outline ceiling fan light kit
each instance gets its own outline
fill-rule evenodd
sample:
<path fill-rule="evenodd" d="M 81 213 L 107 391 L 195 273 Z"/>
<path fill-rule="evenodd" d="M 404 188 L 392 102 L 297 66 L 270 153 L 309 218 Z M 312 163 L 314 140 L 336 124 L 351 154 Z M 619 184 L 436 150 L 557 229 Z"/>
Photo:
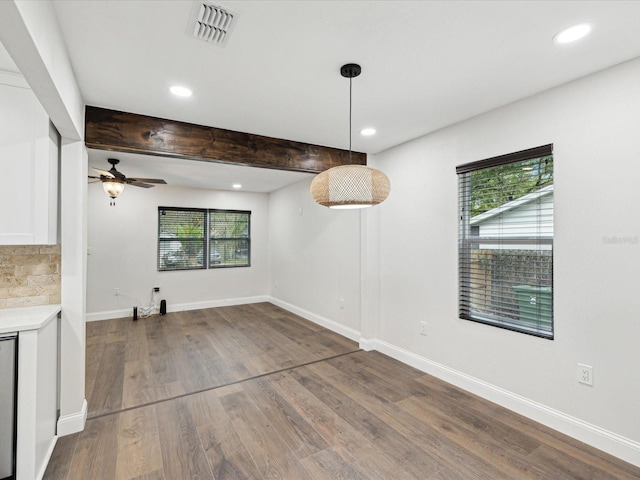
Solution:
<path fill-rule="evenodd" d="M 351 165 L 352 145 L 352 127 L 351 123 L 352 105 L 352 79 L 361 74 L 361 67 L 356 64 L 346 64 L 341 67 L 340 72 L 342 76 L 349 79 L 349 154 L 350 164 L 330 168 L 317 175 L 311 183 L 310 192 L 315 202 L 326 207 L 337 209 L 347 209 L 366 208 L 379 204 L 387 198 L 390 191 L 390 183 L 388 178 L 382 171 L 363 165 Z"/>
<path fill-rule="evenodd" d="M 121 194 L 124 189 L 125 184 L 121 180 L 113 178 L 106 181 L 103 181 L 102 185 L 105 192 L 113 200 L 112 204 L 114 204 L 115 198 Z"/>

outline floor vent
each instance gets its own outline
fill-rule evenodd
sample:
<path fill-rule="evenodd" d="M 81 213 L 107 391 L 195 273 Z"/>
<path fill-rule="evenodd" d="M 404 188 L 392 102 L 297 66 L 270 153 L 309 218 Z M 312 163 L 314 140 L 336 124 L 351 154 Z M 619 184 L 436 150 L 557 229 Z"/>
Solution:
<path fill-rule="evenodd" d="M 188 30 L 189 35 L 197 39 L 213 44 L 224 47 L 228 41 L 231 32 L 237 21 L 238 13 L 224 7 L 208 2 L 197 1 L 194 6 L 191 19 Z"/>

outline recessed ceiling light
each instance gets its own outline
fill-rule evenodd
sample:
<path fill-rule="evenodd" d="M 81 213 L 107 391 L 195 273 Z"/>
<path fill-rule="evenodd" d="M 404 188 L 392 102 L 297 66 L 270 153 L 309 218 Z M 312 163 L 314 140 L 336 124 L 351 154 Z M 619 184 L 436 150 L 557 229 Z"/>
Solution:
<path fill-rule="evenodd" d="M 192 96 L 192 91 L 188 88 L 183 86 L 175 85 L 170 87 L 170 92 L 175 95 L 181 97 L 188 97 Z"/>
<path fill-rule="evenodd" d="M 586 36 L 591 30 L 591 25 L 585 23 L 572 26 L 558 33 L 553 39 L 556 44 L 564 44 L 573 42 L 578 40 Z"/>
<path fill-rule="evenodd" d="M 376 133 L 376 129 L 372 128 L 363 128 L 360 133 L 364 136 L 371 136 L 375 134 Z"/>
<path fill-rule="evenodd" d="M 239 189 L 242 188 L 242 185 L 238 183 L 234 184 L 231 186 L 235 189 Z"/>

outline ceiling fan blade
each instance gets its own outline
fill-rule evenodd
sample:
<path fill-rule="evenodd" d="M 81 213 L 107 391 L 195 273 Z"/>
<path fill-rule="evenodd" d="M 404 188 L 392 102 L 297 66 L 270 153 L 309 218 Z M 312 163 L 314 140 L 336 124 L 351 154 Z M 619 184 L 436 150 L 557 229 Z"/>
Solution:
<path fill-rule="evenodd" d="M 135 186 L 145 188 L 151 188 L 155 186 L 155 185 L 145 183 L 134 181 L 129 181 L 133 179 L 128 179 L 126 183 Z"/>
<path fill-rule="evenodd" d="M 89 180 L 88 182 L 89 184 L 96 183 L 101 181 L 99 177 L 95 177 L 89 176 Z"/>
<path fill-rule="evenodd" d="M 112 173 L 108 171 L 99 169 L 94 167 L 91 167 L 102 176 L 104 176 L 110 178 L 115 178 L 115 175 Z"/>
<path fill-rule="evenodd" d="M 166 180 L 161 179 L 145 178 L 129 178 L 128 177 L 127 182 L 142 182 L 146 183 L 163 184 L 167 184 Z"/>

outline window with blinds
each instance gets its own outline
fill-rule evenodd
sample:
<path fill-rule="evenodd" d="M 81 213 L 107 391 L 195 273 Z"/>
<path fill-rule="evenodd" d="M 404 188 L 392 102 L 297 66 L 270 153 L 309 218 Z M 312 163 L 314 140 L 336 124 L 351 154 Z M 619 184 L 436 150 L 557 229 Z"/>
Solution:
<path fill-rule="evenodd" d="M 158 246 L 157 267 L 159 271 L 250 266 L 251 251 L 250 246 L 250 211 L 239 211 L 177 208 L 173 207 L 158 207 Z"/>
<path fill-rule="evenodd" d="M 162 207 L 158 209 L 158 271 L 169 270 L 200 269 L 207 268 L 202 258 L 206 245 L 206 238 L 205 231 L 207 211 L 203 209 L 185 209 Z"/>
<path fill-rule="evenodd" d="M 461 318 L 552 339 L 553 331 L 553 145 L 539 147 L 467 164 L 456 167 L 459 183 L 459 313 Z"/>
<path fill-rule="evenodd" d="M 210 267 L 227 267 L 250 266 L 250 211 L 209 210 L 210 220 Z"/>

